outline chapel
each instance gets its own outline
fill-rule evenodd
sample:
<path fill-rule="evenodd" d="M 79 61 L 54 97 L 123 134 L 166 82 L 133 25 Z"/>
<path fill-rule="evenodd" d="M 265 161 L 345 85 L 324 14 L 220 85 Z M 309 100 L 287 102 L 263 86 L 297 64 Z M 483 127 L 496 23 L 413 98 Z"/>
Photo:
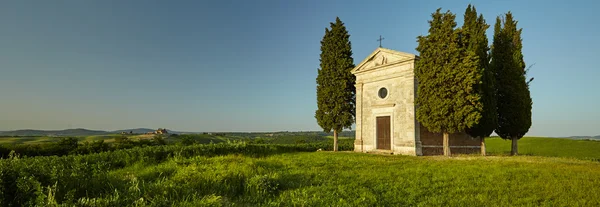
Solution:
<path fill-rule="evenodd" d="M 354 68 L 351 72 L 356 76 L 356 130 L 355 151 L 368 153 L 372 152 L 411 155 L 443 155 L 443 134 L 429 132 L 426 128 L 420 125 L 416 118 L 416 101 L 418 81 L 415 76 L 415 61 L 419 59 L 417 55 L 379 47 Z M 450 134 L 449 143 L 452 154 L 480 153 L 480 141 L 464 133 Z"/>

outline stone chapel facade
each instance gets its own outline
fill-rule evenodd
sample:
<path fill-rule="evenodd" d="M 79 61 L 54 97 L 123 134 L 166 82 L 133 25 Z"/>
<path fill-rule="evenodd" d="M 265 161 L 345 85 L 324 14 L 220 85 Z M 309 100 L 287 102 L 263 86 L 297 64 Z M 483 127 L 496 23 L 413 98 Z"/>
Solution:
<path fill-rule="evenodd" d="M 442 134 L 429 132 L 426 128 L 420 125 L 416 118 L 416 108 L 417 82 L 414 69 L 416 60 L 420 57 L 412 54 L 401 52 L 379 47 L 351 71 L 356 77 L 356 139 L 354 144 L 356 152 L 380 152 L 409 155 L 443 155 Z M 480 141 L 464 133 L 450 134 L 450 148 L 452 154 L 469 153 L 480 153 Z"/>

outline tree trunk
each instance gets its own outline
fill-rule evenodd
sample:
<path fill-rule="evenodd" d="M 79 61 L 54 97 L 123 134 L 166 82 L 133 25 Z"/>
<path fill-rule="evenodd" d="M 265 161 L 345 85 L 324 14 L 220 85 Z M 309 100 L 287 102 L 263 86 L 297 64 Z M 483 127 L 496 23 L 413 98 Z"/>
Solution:
<path fill-rule="evenodd" d="M 336 152 L 338 151 L 338 134 L 337 130 L 334 130 L 334 142 L 333 151 Z"/>
<path fill-rule="evenodd" d="M 449 143 L 449 134 L 446 132 L 444 132 L 443 135 L 443 152 L 444 156 L 450 156 L 451 154 Z"/>
<path fill-rule="evenodd" d="M 486 150 L 485 141 L 485 137 L 481 136 L 483 137 L 480 137 L 480 141 L 481 153 L 482 156 L 486 156 Z"/>
<path fill-rule="evenodd" d="M 511 155 L 515 156 L 513 155 L 518 155 L 518 148 L 517 143 L 518 139 L 516 137 L 512 137 L 512 140 Z"/>

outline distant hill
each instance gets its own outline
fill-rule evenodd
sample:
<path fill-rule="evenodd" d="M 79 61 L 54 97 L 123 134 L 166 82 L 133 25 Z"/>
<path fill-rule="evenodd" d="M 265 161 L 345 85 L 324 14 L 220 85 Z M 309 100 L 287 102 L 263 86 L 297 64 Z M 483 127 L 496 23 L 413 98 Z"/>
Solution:
<path fill-rule="evenodd" d="M 102 135 L 107 134 L 110 132 L 95 130 L 91 130 L 79 128 L 75 129 L 55 130 L 35 130 L 29 129 L 9 131 L 0 132 L 0 136 L 79 136 Z"/>
<path fill-rule="evenodd" d="M 134 133 L 135 134 L 142 134 L 150 132 L 156 131 L 156 129 L 142 128 L 138 128 L 134 129 L 128 129 L 112 131 L 111 133 L 114 134 L 119 134 L 123 132 L 129 133 L 130 132 Z"/>
<path fill-rule="evenodd" d="M 9 131 L 1 131 L 0 136 L 85 136 L 100 135 L 119 134 L 123 132 L 127 133 L 131 132 L 135 134 L 143 134 L 156 131 L 155 129 L 144 128 L 128 129 L 119 130 L 113 131 L 91 130 L 87 129 L 78 128 L 76 129 L 54 130 L 38 130 L 28 129 Z M 187 132 L 182 132 L 172 131 L 167 129 L 169 133 L 176 134 L 183 134 Z"/>
<path fill-rule="evenodd" d="M 134 129 L 129 129 L 119 130 L 108 132 L 111 134 L 119 134 L 123 132 L 127 133 L 131 132 L 134 134 L 144 134 L 150 132 L 155 132 L 156 130 L 157 129 L 141 128 L 138 128 Z M 196 132 L 183 132 L 175 131 L 167 129 L 167 131 L 171 134 L 189 134 L 198 133 Z"/>
<path fill-rule="evenodd" d="M 596 135 L 598 136 L 573 136 L 567 138 L 576 139 L 589 139 L 600 140 L 600 135 Z"/>

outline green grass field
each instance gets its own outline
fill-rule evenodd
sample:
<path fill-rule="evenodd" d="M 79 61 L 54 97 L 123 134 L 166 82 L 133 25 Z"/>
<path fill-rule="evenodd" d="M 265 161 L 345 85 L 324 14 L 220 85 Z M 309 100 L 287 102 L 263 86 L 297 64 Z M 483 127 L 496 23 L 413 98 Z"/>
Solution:
<path fill-rule="evenodd" d="M 487 140 L 488 152 L 494 156 L 462 155 L 448 158 L 441 156 L 422 157 L 379 155 L 345 152 L 316 152 L 314 147 L 308 152 L 269 151 L 277 149 L 274 144 L 260 145 L 249 145 L 242 143 L 182 146 L 175 145 L 138 148 L 128 150 L 76 156 L 58 157 L 37 157 L 14 160 L 0 160 L 0 168 L 13 170 L 0 173 L 3 189 L 19 189 L 18 195 L 29 195 L 37 204 L 52 205 L 59 204 L 85 206 L 428 206 L 600 206 L 600 197 L 595 192 L 600 191 L 600 142 L 549 138 L 525 138 L 519 141 L 521 156 L 504 156 L 510 151 L 510 142 L 496 138 L 491 138 Z M 224 139 L 218 136 L 191 136 L 198 140 Z M 281 140 L 296 142 L 302 137 L 292 136 Z M 51 171 L 37 165 L 54 163 Z M 11 188 L 13 182 L 21 183 Z M 172 154 L 164 154 L 167 148 Z"/>
<path fill-rule="evenodd" d="M 600 159 L 600 141 L 580 140 L 557 138 L 531 137 L 523 137 L 519 142 L 519 155 L 559 157 L 566 157 L 582 159 Z M 287 135 L 289 136 L 269 137 L 258 138 L 266 143 L 283 144 L 308 143 L 321 141 L 332 140 L 333 136 L 307 136 Z M 165 139 L 166 141 L 171 143 L 181 141 L 182 136 L 189 136 L 198 143 L 204 144 L 225 142 L 235 140 L 245 139 L 244 137 L 230 136 L 219 136 L 204 134 L 195 134 L 193 135 L 182 135 Z M 54 142 L 60 140 L 60 137 L 0 137 L 0 144 L 36 144 Z M 510 154 L 510 140 L 504 140 L 496 137 L 486 139 L 487 151 L 489 155 L 498 155 L 502 156 Z M 114 142 L 114 139 L 123 135 L 114 134 L 116 135 L 98 135 L 81 137 L 77 137 L 80 142 L 102 140 L 108 143 Z M 128 137 L 133 140 L 146 139 L 150 139 L 155 135 L 129 135 Z M 339 137 L 339 139 L 353 139 L 350 137 Z"/>
<path fill-rule="evenodd" d="M 58 141 L 58 138 L 50 137 L 0 137 L 0 144 L 35 144 L 53 142 L 56 138 Z"/>
<path fill-rule="evenodd" d="M 418 157 L 394 155 L 379 155 L 348 152 L 297 152 L 279 149 L 274 145 L 222 144 L 217 145 L 171 146 L 160 146 L 79 156 L 30 158 L 0 161 L 0 166 L 6 170 L 1 175 L 3 189 L 10 189 L 14 174 L 22 177 L 16 179 L 19 197 L 29 196 L 29 201 L 20 205 L 67 206 L 596 206 L 600 205 L 600 198 L 595 192 L 600 191 L 600 162 L 567 158 L 531 156 L 460 156 L 447 158 L 442 156 Z M 52 165 L 51 170 L 39 165 L 43 163 Z M 1 201 L 8 205 L 14 201 L 6 200 Z"/>
<path fill-rule="evenodd" d="M 518 140 L 519 154 L 523 155 L 557 157 L 562 157 L 584 159 L 595 159 L 600 160 L 600 141 L 580 140 L 553 138 L 531 137 L 526 137 Z M 510 155 L 511 140 L 504 140 L 500 138 L 488 138 L 486 141 L 487 152 L 491 155 Z"/>
<path fill-rule="evenodd" d="M 310 147 L 310 143 L 331 143 L 331 138 L 326 136 L 302 136 L 292 135 L 256 138 L 253 142 L 265 144 L 250 145 L 233 140 L 253 140 L 245 137 L 202 135 L 181 135 L 168 138 L 168 142 L 176 142 L 191 139 L 198 144 L 190 146 L 171 145 L 140 148 L 95 154 L 60 157 L 40 157 L 0 160 L 0 203 L 7 205 L 17 202 L 3 199 L 17 195 L 26 203 L 18 201 L 19 205 L 74 206 L 600 206 L 600 197 L 595 192 L 600 191 L 600 141 L 529 137 L 519 140 L 520 157 L 507 156 L 510 152 L 510 141 L 497 138 L 486 138 L 488 156 L 462 155 L 451 157 L 436 156 L 422 157 L 379 155 L 345 152 L 314 152 L 318 147 Z M 0 139 L 4 143 L 36 144 L 57 141 L 58 137 L 6 137 Z M 78 137 L 79 141 L 112 140 L 120 135 Z M 313 152 L 297 152 L 277 149 L 278 144 L 291 144 L 301 151 Z M 149 135 L 132 135 L 129 139 L 151 139 Z M 347 138 L 341 138 L 342 142 L 353 142 Z M 196 145 L 208 143 L 222 143 L 215 145 Z M 46 169 L 47 164 L 53 167 Z"/>
<path fill-rule="evenodd" d="M 148 200 L 149 203 L 172 199 L 173 204 L 194 206 L 202 203 L 211 202 L 222 205 L 309 206 L 524 206 L 600 206 L 600 199 L 595 192 L 600 191 L 600 163 L 596 162 L 552 158 L 532 157 L 460 157 L 456 158 L 389 156 L 349 153 L 316 152 L 314 153 L 291 153 L 258 158 L 234 155 L 215 157 L 194 157 L 186 159 L 172 159 L 157 165 L 146 165 L 140 164 L 110 172 L 111 177 L 124 183 L 133 183 L 139 188 L 138 197 L 150 199 L 155 198 L 154 194 L 167 195 L 159 201 Z M 181 192 L 200 193 L 197 197 L 186 198 Z"/>

